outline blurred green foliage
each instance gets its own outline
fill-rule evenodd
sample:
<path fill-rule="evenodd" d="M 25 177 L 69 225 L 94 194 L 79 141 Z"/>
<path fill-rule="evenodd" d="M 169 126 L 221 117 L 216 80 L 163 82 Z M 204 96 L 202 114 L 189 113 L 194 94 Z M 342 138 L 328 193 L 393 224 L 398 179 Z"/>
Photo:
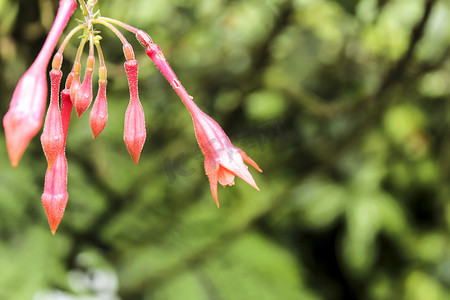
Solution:
<path fill-rule="evenodd" d="M 0 139 L 0 299 L 371 299 L 450 299 L 450 54 L 450 2 L 443 0 L 241 0 L 111 0 L 98 2 L 102 13 L 148 31 L 155 42 L 159 44 L 183 84 L 200 106 L 221 124 L 236 145 L 243 148 L 265 171 L 261 174 L 251 171 L 262 191 L 258 192 L 239 180 L 233 188 L 219 188 L 220 209 L 216 209 L 203 168 L 203 158 L 195 140 L 190 117 L 180 101 L 131 34 L 126 34 L 140 63 L 139 84 L 149 135 L 138 167 L 133 164 L 122 141 L 124 113 L 129 99 L 119 40 L 101 27 L 109 80 L 108 91 L 109 121 L 102 135 L 93 142 L 87 116 L 72 120 L 67 147 L 69 166 L 69 202 L 59 230 L 53 238 L 40 202 L 46 163 L 36 136 L 16 170 L 9 166 L 3 133 Z M 15 84 L 34 59 L 46 37 L 58 5 L 56 0 L 0 0 L 0 115 L 6 113 Z M 73 41 L 66 50 L 63 72 L 68 74 L 78 45 Z"/>

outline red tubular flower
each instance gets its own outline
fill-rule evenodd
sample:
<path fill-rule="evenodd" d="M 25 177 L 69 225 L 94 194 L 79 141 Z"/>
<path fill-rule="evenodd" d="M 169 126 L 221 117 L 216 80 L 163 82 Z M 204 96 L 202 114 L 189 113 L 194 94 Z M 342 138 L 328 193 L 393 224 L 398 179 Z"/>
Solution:
<path fill-rule="evenodd" d="M 158 45 L 151 42 L 138 32 L 137 38 L 142 44 L 147 45 L 146 50 L 147 54 L 166 78 L 179 96 L 188 109 L 193 119 L 196 137 L 199 145 L 205 157 L 205 170 L 210 182 L 211 192 L 218 207 L 217 182 L 224 186 L 229 185 L 233 185 L 235 176 L 239 177 L 258 190 L 259 189 L 244 162 L 248 163 L 260 172 L 262 171 L 255 162 L 251 159 L 240 149 L 232 145 L 228 137 L 217 123 L 211 118 L 199 109 L 183 87 L 166 60 Z"/>
<path fill-rule="evenodd" d="M 43 132 L 41 136 L 41 142 L 44 153 L 45 153 L 48 165 L 48 168 L 51 168 L 59 154 L 64 148 L 64 141 L 61 114 L 59 106 L 59 89 L 62 73 L 58 70 L 53 70 L 50 72 L 51 80 L 51 98 L 50 103 L 45 120 Z"/>
<path fill-rule="evenodd" d="M 136 60 L 130 60 L 124 63 L 128 79 L 130 91 L 130 101 L 125 114 L 124 131 L 124 140 L 127 148 L 135 164 L 137 164 L 146 138 L 145 120 L 143 108 L 139 100 L 138 93 L 138 84 L 137 79 L 138 65 Z"/>
<path fill-rule="evenodd" d="M 34 63 L 21 78 L 14 92 L 9 109 L 3 120 L 3 124 L 5 131 L 8 152 L 12 166 L 16 167 L 28 144 L 40 129 L 45 108 L 47 94 L 46 71 L 47 66 L 54 49 L 60 36 L 77 5 L 76 0 L 61 0 L 57 15 L 44 45 Z"/>
<path fill-rule="evenodd" d="M 215 121 L 198 108 L 190 110 L 193 119 L 196 137 L 199 145 L 205 157 L 205 170 L 210 182 L 211 191 L 218 208 L 219 206 L 217 191 L 217 181 L 223 186 L 230 185 L 234 185 L 234 178 L 237 176 L 259 191 L 259 189 L 244 162 L 248 163 L 261 173 L 262 171 L 255 162 L 246 155 L 244 151 L 234 146 L 222 129 Z"/>
<path fill-rule="evenodd" d="M 9 109 L 3 119 L 3 124 L 5 131 L 7 147 L 10 160 L 13 167 L 17 166 L 31 139 L 38 133 L 40 129 L 45 108 L 47 93 L 47 87 L 45 70 L 46 64 L 35 62 L 25 74 L 21 78 L 14 92 Z"/>
<path fill-rule="evenodd" d="M 92 107 L 90 115 L 90 121 L 91 129 L 93 133 L 93 137 L 96 138 L 101 133 L 105 126 L 107 122 L 108 116 L 107 110 L 106 87 L 107 83 L 106 74 L 106 67 L 102 66 L 104 67 L 100 67 L 99 72 L 100 76 L 97 96 Z"/>
<path fill-rule="evenodd" d="M 63 216 L 68 199 L 67 186 L 67 162 L 64 150 L 63 149 L 58 155 L 52 167 L 47 169 L 45 178 L 44 191 L 41 197 L 42 203 L 46 212 L 52 234 L 54 235 L 58 226 Z M 66 89 L 61 92 L 61 113 L 63 137 L 63 146 L 65 144 L 72 108 L 72 103 L 70 99 L 70 91 Z"/>

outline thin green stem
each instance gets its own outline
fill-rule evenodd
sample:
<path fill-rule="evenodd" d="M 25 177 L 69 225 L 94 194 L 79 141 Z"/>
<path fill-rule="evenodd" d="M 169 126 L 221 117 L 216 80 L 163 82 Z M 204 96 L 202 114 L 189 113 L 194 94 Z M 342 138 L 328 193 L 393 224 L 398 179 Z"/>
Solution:
<path fill-rule="evenodd" d="M 135 34 L 136 34 L 139 29 L 136 28 L 130 25 L 117 20 L 105 17 L 99 17 L 98 20 L 100 20 L 117 25 Z"/>
<path fill-rule="evenodd" d="M 93 58 L 94 54 L 94 36 L 92 32 L 91 32 L 89 37 L 90 45 L 90 49 L 89 56 L 92 56 Z"/>
<path fill-rule="evenodd" d="M 85 15 L 85 16 L 89 14 L 86 4 L 84 1 L 85 0 L 78 0 L 78 2 L 79 2 L 84 15 Z"/>
<path fill-rule="evenodd" d="M 60 46 L 58 50 L 58 53 L 62 54 L 65 48 L 69 41 L 75 34 L 77 32 L 81 29 L 86 28 L 87 28 L 87 25 L 85 24 L 81 24 L 74 28 L 73 28 L 65 38 Z"/>
<path fill-rule="evenodd" d="M 87 35 L 86 37 L 84 37 L 80 43 L 79 48 L 78 48 L 76 57 L 75 62 L 80 62 L 84 47 L 88 39 Z"/>
<path fill-rule="evenodd" d="M 104 18 L 99 18 L 97 19 L 92 21 L 93 24 L 100 24 L 105 26 L 109 29 L 114 32 L 114 33 L 121 41 L 124 45 L 127 44 L 128 44 L 128 42 L 124 36 L 115 26 L 108 22 L 104 20 L 102 19 Z"/>
<path fill-rule="evenodd" d="M 105 67 L 105 62 L 102 49 L 99 41 L 97 41 L 93 44 L 95 44 L 97 51 L 100 63 L 100 67 Z"/>

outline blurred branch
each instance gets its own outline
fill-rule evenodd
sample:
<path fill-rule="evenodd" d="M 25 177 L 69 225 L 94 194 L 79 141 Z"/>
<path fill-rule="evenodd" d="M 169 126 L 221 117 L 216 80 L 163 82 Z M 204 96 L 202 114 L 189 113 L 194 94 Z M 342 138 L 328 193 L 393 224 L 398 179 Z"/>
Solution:
<path fill-rule="evenodd" d="M 424 11 L 420 19 L 413 28 L 408 48 L 404 54 L 398 61 L 386 74 L 378 88 L 368 95 L 353 101 L 347 101 L 342 104 L 342 101 L 327 102 L 314 94 L 307 91 L 303 91 L 300 87 L 293 87 L 289 90 L 284 90 L 292 97 L 293 97 L 316 116 L 324 118 L 330 118 L 339 117 L 345 115 L 352 119 L 352 124 L 346 133 L 339 140 L 337 144 L 321 148 L 315 148 L 313 155 L 326 168 L 331 168 L 335 163 L 336 157 L 353 147 L 360 141 L 363 134 L 371 125 L 377 124 L 381 114 L 384 112 L 383 107 L 390 98 L 384 96 L 395 84 L 403 80 L 404 73 L 412 58 L 414 52 L 424 33 L 425 28 L 429 19 L 436 0 L 430 0 L 425 3 Z M 364 114 L 360 113 L 364 110 Z"/>
<path fill-rule="evenodd" d="M 436 0 L 426 0 L 424 10 L 422 16 L 418 22 L 413 28 L 408 48 L 404 54 L 390 70 L 386 74 L 378 88 L 371 94 L 354 103 L 354 105 L 344 109 L 343 112 L 356 112 L 368 107 L 373 109 L 373 106 L 381 106 L 386 100 L 382 101 L 382 96 L 392 87 L 403 79 L 405 71 L 409 63 L 418 44 L 422 38 Z M 371 119 L 370 115 L 363 120 L 363 124 L 371 124 Z M 355 130 L 361 132 L 361 129 L 367 126 L 358 126 Z M 383 110 L 380 109 L 378 110 L 374 110 L 375 116 Z M 354 133 L 351 134 L 353 137 Z"/>
<path fill-rule="evenodd" d="M 255 77 L 255 74 L 263 74 L 261 71 L 269 65 L 270 61 L 271 55 L 270 51 L 274 43 L 275 38 L 290 24 L 290 19 L 294 12 L 293 1 L 289 0 L 283 3 L 279 8 L 279 12 L 277 17 L 272 28 L 268 34 L 264 42 L 259 45 L 251 50 L 252 63 L 246 76 L 250 79 Z M 256 76 L 258 78 L 257 82 L 261 81 L 262 76 Z"/>
<path fill-rule="evenodd" d="M 331 109 L 327 109 L 325 105 L 317 105 L 317 107 L 322 107 L 322 115 L 331 117 L 336 114 L 341 114 L 358 111 L 365 108 L 370 107 L 376 104 L 381 105 L 382 103 L 381 99 L 385 92 L 386 92 L 397 83 L 401 81 L 404 76 L 405 71 L 409 64 L 413 56 L 415 50 L 418 44 L 423 37 L 426 26 L 430 18 L 431 12 L 437 0 L 426 0 L 424 10 L 422 16 L 413 29 L 411 35 L 408 48 L 403 55 L 392 68 L 389 69 L 381 83 L 377 89 L 367 96 L 364 97 L 348 106 L 336 106 Z M 318 98 L 314 102 L 323 103 L 324 101 L 319 102 Z M 377 103 L 373 103 L 377 100 Z"/>
<path fill-rule="evenodd" d="M 444 65 L 445 61 L 450 57 L 450 47 L 447 47 L 439 58 L 434 58 L 436 59 L 432 62 L 426 62 L 420 65 L 419 69 L 416 75 L 417 76 L 421 75 L 422 74 L 434 71 Z"/>
<path fill-rule="evenodd" d="M 421 18 L 412 30 L 411 36 L 408 47 L 403 55 L 387 72 L 377 89 L 370 94 L 355 101 L 350 101 L 345 104 L 341 104 L 341 101 L 334 101 L 330 103 L 313 94 L 303 90 L 299 87 L 294 87 L 286 92 L 293 97 L 306 107 L 309 111 L 319 116 L 329 118 L 334 116 L 356 112 L 362 109 L 366 109 L 368 105 L 372 106 L 376 104 L 381 105 L 380 99 L 390 88 L 403 79 L 405 72 L 413 56 L 415 49 L 423 37 L 426 26 L 430 18 L 431 12 L 437 0 L 426 0 L 424 10 Z M 445 61 L 446 54 L 442 57 Z M 439 61 L 438 65 L 443 61 Z"/>
<path fill-rule="evenodd" d="M 408 65 L 418 44 L 424 35 L 424 31 L 429 19 L 436 0 L 426 0 L 424 9 L 423 14 L 421 18 L 417 24 L 413 28 L 408 48 L 404 54 L 393 67 L 389 70 L 381 84 L 378 89 L 373 95 L 369 96 L 367 100 L 371 102 L 378 98 L 381 95 L 394 84 L 401 80 Z"/>
<path fill-rule="evenodd" d="M 278 14 L 271 29 L 267 34 L 263 42 L 255 46 L 249 51 L 252 58 L 252 60 L 247 72 L 238 78 L 234 77 L 234 82 L 239 84 L 239 87 L 242 91 L 239 101 L 241 104 L 245 98 L 256 90 L 260 89 L 263 84 L 263 77 L 264 71 L 271 63 L 271 52 L 274 41 L 283 30 L 290 24 L 290 20 L 295 11 L 292 0 L 288 0 L 279 5 Z M 235 119 L 235 116 L 242 107 L 237 107 L 234 112 L 230 112 L 229 117 Z"/>

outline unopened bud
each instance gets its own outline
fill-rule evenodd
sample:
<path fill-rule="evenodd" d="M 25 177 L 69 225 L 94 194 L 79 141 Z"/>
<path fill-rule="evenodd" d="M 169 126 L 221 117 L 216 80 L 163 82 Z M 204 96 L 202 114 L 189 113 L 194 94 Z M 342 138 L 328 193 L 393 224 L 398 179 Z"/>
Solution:
<path fill-rule="evenodd" d="M 145 120 L 144 113 L 141 103 L 137 99 L 130 102 L 127 108 L 125 116 L 124 131 L 124 139 L 127 149 L 135 164 L 137 164 L 146 138 Z"/>
<path fill-rule="evenodd" d="M 90 123 L 93 134 L 94 139 L 97 138 L 104 128 L 107 122 L 108 116 L 107 110 L 106 87 L 107 83 L 106 79 L 102 80 L 102 78 L 106 78 L 106 67 L 101 67 L 99 71 L 100 76 L 98 92 L 91 111 L 90 116 Z"/>
<path fill-rule="evenodd" d="M 83 81 L 76 94 L 75 99 L 74 106 L 76 112 L 79 118 L 89 106 L 92 101 L 92 79 L 94 60 L 94 56 L 88 57 L 88 61 L 85 74 L 85 77 Z"/>
<path fill-rule="evenodd" d="M 60 70 L 61 68 L 63 57 L 61 53 L 57 52 L 54 57 L 52 63 L 52 69 L 55 70 Z"/>
<path fill-rule="evenodd" d="M 69 90 L 69 98 L 70 96 L 70 88 L 72 84 L 74 75 L 74 72 L 73 71 L 69 73 L 66 79 L 65 88 Z"/>
<path fill-rule="evenodd" d="M 125 57 L 127 61 L 134 60 L 134 52 L 132 46 L 128 43 L 123 45 L 123 50 Z"/>
<path fill-rule="evenodd" d="M 141 30 L 138 30 L 136 33 L 136 37 L 139 42 L 140 42 L 142 46 L 147 47 L 152 43 L 152 40 L 150 36 L 145 32 Z"/>
<path fill-rule="evenodd" d="M 63 216 L 68 199 L 67 186 L 67 163 L 64 151 L 62 151 L 58 156 L 52 168 L 47 169 L 45 178 L 44 191 L 41 197 L 41 200 L 47 215 L 49 225 L 53 235 L 54 235 L 58 227 Z"/>

